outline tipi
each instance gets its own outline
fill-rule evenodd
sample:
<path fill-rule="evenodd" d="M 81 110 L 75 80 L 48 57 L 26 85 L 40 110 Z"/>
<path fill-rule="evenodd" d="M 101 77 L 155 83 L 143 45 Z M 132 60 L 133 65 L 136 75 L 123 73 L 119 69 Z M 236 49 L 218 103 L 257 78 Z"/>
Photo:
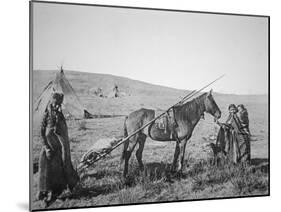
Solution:
<path fill-rule="evenodd" d="M 113 91 L 109 93 L 108 97 L 111 98 L 115 98 L 122 97 L 126 96 L 126 93 L 122 92 L 121 93 L 117 84 L 115 84 L 112 90 Z"/>
<path fill-rule="evenodd" d="M 35 116 L 40 119 L 39 117 L 43 115 L 46 108 L 49 103 L 52 93 L 57 92 L 64 93 L 63 108 L 64 113 L 68 114 L 77 119 L 89 118 L 93 118 L 93 115 L 88 112 L 84 107 L 79 98 L 76 94 L 74 90 L 69 82 L 65 76 L 62 66 L 61 69 L 56 75 L 55 79 L 48 83 L 48 85 L 46 86 L 41 94 L 35 103 L 34 108 Z"/>

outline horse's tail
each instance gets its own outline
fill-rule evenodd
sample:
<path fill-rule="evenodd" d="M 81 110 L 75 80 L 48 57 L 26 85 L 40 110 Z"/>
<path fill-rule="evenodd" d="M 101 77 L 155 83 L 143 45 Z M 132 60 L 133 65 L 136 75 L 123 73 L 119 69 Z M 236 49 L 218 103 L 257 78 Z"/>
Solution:
<path fill-rule="evenodd" d="M 128 135 L 127 126 L 126 127 L 126 122 L 128 118 L 128 116 L 126 116 L 124 121 L 123 130 L 123 135 L 125 139 Z M 125 158 L 125 154 L 126 152 L 125 143 L 124 145 L 121 156 L 120 160 L 122 160 L 120 162 L 122 163 Z"/>

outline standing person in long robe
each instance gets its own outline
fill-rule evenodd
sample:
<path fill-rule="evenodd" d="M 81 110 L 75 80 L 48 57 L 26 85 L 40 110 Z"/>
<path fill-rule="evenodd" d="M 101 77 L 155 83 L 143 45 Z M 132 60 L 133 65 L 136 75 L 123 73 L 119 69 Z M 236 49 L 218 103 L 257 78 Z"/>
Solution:
<path fill-rule="evenodd" d="M 243 130 L 245 130 L 250 136 L 249 124 L 249 120 L 248 111 L 244 105 L 242 104 L 241 104 L 237 106 L 238 110 L 237 115 L 242 126 Z"/>
<path fill-rule="evenodd" d="M 244 105 L 242 104 L 241 104 L 237 106 L 238 109 L 237 116 L 241 124 L 241 132 L 243 132 L 244 136 L 244 137 L 247 141 L 245 144 L 245 145 L 241 151 L 246 156 L 244 157 L 248 160 L 250 160 L 251 156 L 250 154 L 251 148 L 251 143 L 250 145 L 251 139 L 251 135 L 249 127 L 249 118 L 248 111 Z"/>
<path fill-rule="evenodd" d="M 63 101 L 63 94 L 57 93 L 53 93 L 51 102 L 46 109 L 41 126 L 41 133 L 43 144 L 39 159 L 39 190 L 37 196 L 38 200 L 43 200 L 46 206 L 52 201 L 59 195 L 61 194 L 64 189 L 68 188 L 72 190 L 79 180 L 77 173 L 73 168 L 71 160 L 69 139 L 67 125 L 64 116 L 62 112 L 61 105 Z"/>
<path fill-rule="evenodd" d="M 250 142 L 249 137 L 247 133 L 243 128 L 239 119 L 237 115 L 238 110 L 236 106 L 234 104 L 230 104 L 228 110 L 229 108 L 229 115 L 225 123 L 221 123 L 217 121 L 217 122 L 221 127 L 218 134 L 217 138 L 217 142 L 216 145 L 220 147 L 224 152 L 227 156 L 229 160 L 230 161 L 234 163 L 245 162 L 249 162 L 250 160 Z"/>

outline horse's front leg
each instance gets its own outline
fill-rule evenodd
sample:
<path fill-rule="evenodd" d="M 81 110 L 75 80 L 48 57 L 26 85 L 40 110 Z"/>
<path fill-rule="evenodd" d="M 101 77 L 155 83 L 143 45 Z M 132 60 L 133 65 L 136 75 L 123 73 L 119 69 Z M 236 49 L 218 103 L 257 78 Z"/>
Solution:
<path fill-rule="evenodd" d="M 182 172 L 184 162 L 184 158 L 186 146 L 188 139 L 186 138 L 181 141 L 179 147 L 180 145 L 179 150 L 179 157 L 177 163 L 178 161 L 177 170 L 175 171 L 179 172 Z"/>
<path fill-rule="evenodd" d="M 171 171 L 175 172 L 173 171 L 177 171 L 178 157 L 179 159 L 180 149 L 180 141 L 178 138 L 176 141 L 176 145 L 175 149 L 173 162 L 171 170 Z"/>

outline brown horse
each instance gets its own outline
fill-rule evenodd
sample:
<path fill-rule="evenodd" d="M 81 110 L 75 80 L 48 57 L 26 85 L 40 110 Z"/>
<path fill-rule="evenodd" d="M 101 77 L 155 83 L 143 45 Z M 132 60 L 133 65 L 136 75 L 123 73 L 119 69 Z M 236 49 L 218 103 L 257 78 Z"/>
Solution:
<path fill-rule="evenodd" d="M 146 138 L 148 136 L 152 139 L 158 141 L 176 141 L 176 147 L 173 161 L 172 170 L 179 172 L 182 171 L 182 167 L 184 159 L 185 149 L 187 141 L 189 140 L 196 125 L 205 112 L 209 113 L 217 119 L 221 118 L 221 112 L 212 95 L 212 90 L 209 92 L 201 95 L 186 103 L 173 107 L 173 117 L 174 123 L 169 125 L 166 131 L 157 127 L 155 123 L 153 123 L 143 130 L 132 137 L 123 144 L 123 150 L 121 158 L 121 165 L 125 160 L 123 176 L 126 177 L 128 170 L 128 164 L 132 153 L 136 145 L 140 144 L 136 152 L 136 157 L 141 170 L 143 169 L 142 156 L 143 151 Z M 155 115 L 155 111 L 154 110 L 142 108 L 129 114 L 124 123 L 124 137 L 125 137 L 139 129 L 150 121 L 154 119 Z"/>

